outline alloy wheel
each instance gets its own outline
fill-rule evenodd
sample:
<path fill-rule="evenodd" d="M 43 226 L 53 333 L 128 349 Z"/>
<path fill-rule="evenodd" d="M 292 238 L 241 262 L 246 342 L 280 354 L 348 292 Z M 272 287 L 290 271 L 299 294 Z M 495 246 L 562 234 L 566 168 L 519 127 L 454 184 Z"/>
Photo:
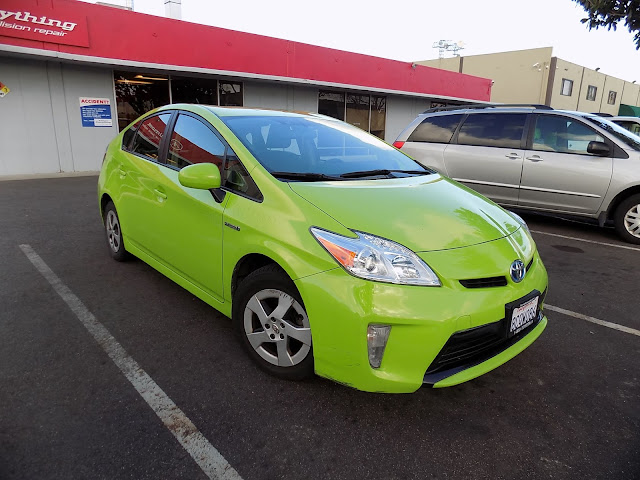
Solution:
<path fill-rule="evenodd" d="M 106 220 L 106 228 L 107 238 L 111 249 L 115 254 L 119 251 L 121 243 L 121 232 L 117 215 L 115 213 L 113 210 L 109 210 Z"/>
<path fill-rule="evenodd" d="M 640 205 L 634 205 L 629 209 L 625 215 L 624 220 L 624 224 L 625 228 L 629 233 L 635 237 L 640 238 Z"/>

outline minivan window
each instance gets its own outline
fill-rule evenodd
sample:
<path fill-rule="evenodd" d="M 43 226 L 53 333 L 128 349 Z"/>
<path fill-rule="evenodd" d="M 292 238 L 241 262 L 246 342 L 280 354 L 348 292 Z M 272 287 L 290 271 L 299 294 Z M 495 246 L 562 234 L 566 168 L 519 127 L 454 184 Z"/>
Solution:
<path fill-rule="evenodd" d="M 138 129 L 132 143 L 131 152 L 148 157 L 154 160 L 158 160 L 159 154 L 159 146 L 172 114 L 166 113 L 153 116 L 144 120 Z"/>
<path fill-rule="evenodd" d="M 458 136 L 458 143 L 462 145 L 467 145 L 512 148 L 520 148 L 522 136 L 526 120 L 526 114 L 512 113 L 495 113 L 483 114 L 470 114 L 461 127 Z"/>
<path fill-rule="evenodd" d="M 637 151 L 640 151 L 640 138 L 622 127 L 612 122 L 596 116 L 585 116 L 584 118 L 594 124 L 611 134 L 623 142 L 629 147 Z"/>
<path fill-rule="evenodd" d="M 594 130 L 582 123 L 572 118 L 554 115 L 538 115 L 535 124 L 533 143 L 533 150 L 557 152 L 561 153 L 588 154 L 587 149 L 589 142 L 593 141 L 604 142 L 605 139 Z"/>
<path fill-rule="evenodd" d="M 348 178 L 367 178 L 391 175 L 395 177 L 420 174 L 424 175 L 432 173 L 404 154 L 374 136 L 343 122 L 320 117 L 288 115 L 246 116 L 221 116 L 223 121 L 261 164 L 270 172 L 287 173 L 289 176 L 275 175 L 279 179 L 297 179 L 307 181 L 327 179 L 342 179 L 341 175 L 356 174 Z"/>
<path fill-rule="evenodd" d="M 195 118 L 188 115 L 180 114 L 177 120 L 171 137 L 167 159 L 167 164 L 178 168 L 182 168 L 191 164 L 204 162 L 216 164 L 220 169 L 222 166 L 222 159 L 224 158 L 225 146 L 219 138 L 202 122 Z"/>
<path fill-rule="evenodd" d="M 408 142 L 449 143 L 459 123 L 463 116 L 462 114 L 457 114 L 453 115 L 443 115 L 427 117 L 419 124 L 407 139 Z"/>

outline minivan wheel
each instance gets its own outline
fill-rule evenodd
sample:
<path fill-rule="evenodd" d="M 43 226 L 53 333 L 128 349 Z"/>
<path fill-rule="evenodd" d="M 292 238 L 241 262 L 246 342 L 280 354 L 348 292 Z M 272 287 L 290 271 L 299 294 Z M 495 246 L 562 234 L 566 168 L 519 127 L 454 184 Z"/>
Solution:
<path fill-rule="evenodd" d="M 640 194 L 636 194 L 623 201 L 616 209 L 614 217 L 614 221 L 617 232 L 624 240 L 631 243 L 640 244 Z"/>
<path fill-rule="evenodd" d="M 106 240 L 111 257 L 117 261 L 126 261 L 129 255 L 125 248 L 118 215 L 113 202 L 109 201 L 107 204 L 104 211 L 104 220 Z"/>
<path fill-rule="evenodd" d="M 234 326 L 242 344 L 254 362 L 261 368 L 271 374 L 289 380 L 301 380 L 313 376 L 314 366 L 310 324 L 303 302 L 294 284 L 284 272 L 276 265 L 267 265 L 255 271 L 242 280 L 233 299 L 233 310 L 232 315 Z"/>

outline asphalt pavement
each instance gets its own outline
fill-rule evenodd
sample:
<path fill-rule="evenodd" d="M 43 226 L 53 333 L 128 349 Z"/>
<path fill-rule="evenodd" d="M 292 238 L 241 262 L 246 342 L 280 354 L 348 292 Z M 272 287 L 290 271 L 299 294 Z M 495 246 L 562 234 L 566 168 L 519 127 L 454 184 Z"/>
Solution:
<path fill-rule="evenodd" d="M 204 479 L 208 477 L 20 248 L 28 244 L 58 277 L 177 406 L 243 479 L 562 479 L 639 479 L 640 471 L 640 336 L 584 320 L 580 315 L 640 330 L 638 287 L 640 264 L 640 248 L 619 241 L 612 229 L 543 215 L 525 214 L 551 279 L 547 303 L 579 315 L 548 311 L 549 326 L 529 349 L 503 366 L 476 380 L 448 389 L 422 389 L 408 396 L 364 393 L 319 378 L 297 383 L 272 378 L 253 365 L 234 336 L 229 320 L 138 259 L 120 264 L 109 258 L 97 206 L 95 177 L 0 181 L 0 479 Z"/>

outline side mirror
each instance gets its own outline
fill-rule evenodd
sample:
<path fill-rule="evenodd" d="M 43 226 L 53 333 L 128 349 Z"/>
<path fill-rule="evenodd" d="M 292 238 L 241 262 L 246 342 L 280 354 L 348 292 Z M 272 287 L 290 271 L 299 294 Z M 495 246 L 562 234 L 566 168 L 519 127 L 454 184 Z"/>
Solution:
<path fill-rule="evenodd" d="M 220 188 L 221 184 L 221 177 L 219 169 L 217 165 L 210 163 L 198 163 L 182 168 L 179 172 L 178 179 L 181 185 L 192 188 L 207 190 Z"/>
<path fill-rule="evenodd" d="M 588 153 L 600 156 L 609 156 L 611 152 L 609 145 L 603 142 L 595 141 L 590 141 L 587 147 L 587 151 Z"/>

